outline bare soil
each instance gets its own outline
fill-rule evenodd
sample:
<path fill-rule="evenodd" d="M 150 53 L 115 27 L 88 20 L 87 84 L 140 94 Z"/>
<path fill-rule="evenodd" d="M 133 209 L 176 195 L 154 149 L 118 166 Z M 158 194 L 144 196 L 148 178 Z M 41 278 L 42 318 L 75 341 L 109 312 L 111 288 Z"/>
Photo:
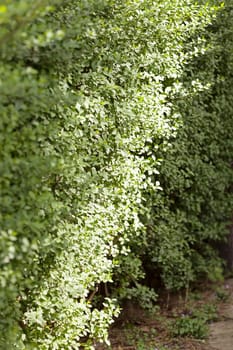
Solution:
<path fill-rule="evenodd" d="M 218 285 L 212 284 L 201 286 L 199 290 L 190 295 L 188 303 L 183 295 L 174 295 L 170 297 L 169 305 L 167 305 L 167 299 L 164 295 L 160 302 L 160 310 L 153 315 L 149 315 L 142 310 L 139 305 L 130 302 L 126 304 L 119 320 L 118 319 L 110 332 L 111 347 L 100 345 L 95 348 L 99 350 L 181 350 L 233 350 L 233 279 L 229 279 Z M 216 320 L 209 325 L 210 329 L 208 338 L 201 340 L 190 337 L 173 337 L 171 330 L 171 322 L 181 315 L 189 311 L 207 304 L 215 305 L 217 310 L 217 315 Z"/>
<path fill-rule="evenodd" d="M 210 347 L 215 350 L 233 350 L 233 279 L 231 279 L 226 281 L 224 285 L 225 289 L 229 291 L 229 296 L 227 302 L 223 303 L 219 309 L 219 320 L 216 322 L 210 325 L 210 334 L 209 338 L 208 343 Z"/>

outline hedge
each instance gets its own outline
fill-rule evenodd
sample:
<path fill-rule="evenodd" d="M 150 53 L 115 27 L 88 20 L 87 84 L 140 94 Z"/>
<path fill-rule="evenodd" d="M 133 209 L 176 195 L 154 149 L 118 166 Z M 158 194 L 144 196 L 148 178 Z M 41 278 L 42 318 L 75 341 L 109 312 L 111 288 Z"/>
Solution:
<path fill-rule="evenodd" d="M 0 110 L 1 114 L 0 133 L 1 211 L 0 260 L 1 264 L 0 281 L 0 344 L 2 349 L 94 349 L 96 342 L 108 342 L 108 327 L 119 313 L 118 303 L 124 298 L 136 298 L 146 307 L 151 307 L 156 300 L 157 292 L 147 280 L 160 279 L 167 290 L 180 289 L 201 278 L 220 278 L 223 265 L 213 244 L 224 239 L 232 208 L 232 129 L 232 46 L 231 3 L 225 5 L 218 1 L 196 3 L 192 0 L 168 1 L 137 0 L 121 1 L 51 0 L 48 5 L 46 1 L 6 0 L 0 4 Z"/>

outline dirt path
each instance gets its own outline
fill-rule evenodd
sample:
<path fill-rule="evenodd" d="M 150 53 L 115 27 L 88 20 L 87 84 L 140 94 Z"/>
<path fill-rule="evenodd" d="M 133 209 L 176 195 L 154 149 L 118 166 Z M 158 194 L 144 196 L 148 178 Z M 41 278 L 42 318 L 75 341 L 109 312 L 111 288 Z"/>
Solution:
<path fill-rule="evenodd" d="M 216 350 L 233 350 L 233 279 L 225 281 L 225 288 L 229 293 L 229 297 L 220 310 L 220 321 L 210 324 L 210 334 L 208 343 L 211 349 Z"/>
<path fill-rule="evenodd" d="M 210 331 L 208 339 L 200 340 L 189 337 L 174 337 L 170 334 L 169 327 L 169 321 L 174 318 L 174 314 L 180 315 L 188 310 L 182 298 L 175 296 L 173 301 L 170 301 L 171 305 L 169 310 L 161 308 L 160 318 L 147 317 L 139 306 L 131 303 L 130 306 L 126 306 L 122 315 L 121 320 L 118 325 L 112 328 L 110 334 L 111 346 L 110 348 L 102 344 L 98 344 L 97 350 L 136 350 L 145 349 L 152 350 L 217 350 L 233 350 L 233 278 L 227 280 L 222 284 L 205 286 L 205 290 L 200 289 L 199 298 L 188 306 L 191 311 L 203 307 L 203 305 L 211 305 L 216 306 L 217 310 L 216 321 L 210 324 Z"/>

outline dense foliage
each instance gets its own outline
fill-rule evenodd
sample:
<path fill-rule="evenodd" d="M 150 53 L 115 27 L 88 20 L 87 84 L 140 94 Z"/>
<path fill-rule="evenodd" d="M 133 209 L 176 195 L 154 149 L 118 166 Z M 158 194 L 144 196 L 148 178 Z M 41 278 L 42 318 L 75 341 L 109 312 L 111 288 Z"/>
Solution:
<path fill-rule="evenodd" d="M 95 341 L 107 341 L 107 331 L 118 311 L 116 299 L 135 298 L 149 308 L 156 299 L 156 291 L 146 282 L 160 279 L 168 290 L 179 289 L 201 277 L 218 278 L 221 273 L 221 263 L 213 244 L 224 239 L 232 205 L 231 195 L 233 138 L 232 29 L 230 7 L 218 1 L 211 2 L 187 0 L 174 1 L 130 0 L 52 1 L 6 0 L 0 3 L 0 118 L 0 191 L 1 195 L 0 276 L 0 345 L 2 349 L 67 349 L 92 348 Z"/>

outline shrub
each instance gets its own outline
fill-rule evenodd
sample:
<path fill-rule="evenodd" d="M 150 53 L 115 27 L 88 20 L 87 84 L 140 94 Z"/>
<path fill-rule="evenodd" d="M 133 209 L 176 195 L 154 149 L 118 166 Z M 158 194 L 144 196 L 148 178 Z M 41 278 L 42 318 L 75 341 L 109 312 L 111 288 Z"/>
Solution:
<path fill-rule="evenodd" d="M 209 331 L 208 322 L 216 319 L 216 308 L 212 305 L 206 305 L 199 310 L 197 309 L 189 314 L 184 314 L 176 320 L 172 326 L 172 334 L 175 336 L 179 336 L 183 337 L 186 336 L 193 337 L 199 339 L 203 339 L 207 337 Z"/>
<path fill-rule="evenodd" d="M 144 306 L 156 298 L 156 293 L 143 285 L 146 264 L 158 271 L 167 289 L 179 289 L 198 277 L 220 269 L 222 265 L 210 243 L 223 239 L 232 197 L 228 191 L 232 173 L 230 166 L 232 150 L 232 82 L 231 27 L 228 10 L 217 2 L 198 4 L 191 0 L 184 0 L 172 4 L 168 1 L 95 1 L 51 1 L 49 6 L 42 0 L 33 4 L 28 0 L 5 0 L 0 7 L 0 39 L 1 73 L 0 77 L 1 203 L 0 275 L 1 291 L 1 331 L 0 341 L 2 348 L 35 349 L 91 349 L 96 341 L 107 341 L 107 329 L 118 313 L 114 298 L 140 297 Z M 111 282 L 102 298 L 95 304 L 95 298 L 102 285 Z"/>

